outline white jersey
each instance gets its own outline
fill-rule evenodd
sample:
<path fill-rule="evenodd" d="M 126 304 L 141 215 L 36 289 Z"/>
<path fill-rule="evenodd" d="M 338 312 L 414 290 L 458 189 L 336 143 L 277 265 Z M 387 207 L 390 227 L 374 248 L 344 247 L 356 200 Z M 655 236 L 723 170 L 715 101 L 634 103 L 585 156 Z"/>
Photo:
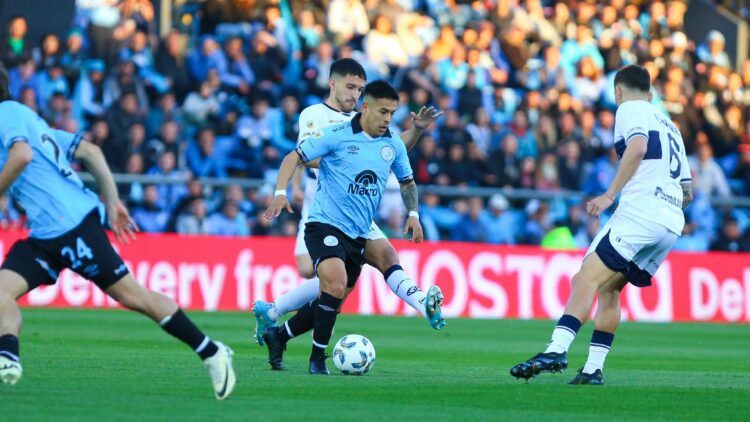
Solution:
<path fill-rule="evenodd" d="M 352 111 L 347 113 L 337 110 L 330 106 L 324 103 L 320 103 L 308 107 L 303 110 L 299 117 L 299 126 L 298 145 L 302 140 L 310 137 L 320 130 L 333 125 L 350 121 L 356 113 Z M 311 169 L 309 168 L 304 170 L 306 175 L 303 208 L 306 208 L 312 205 L 317 188 L 317 181 L 318 169 Z"/>
<path fill-rule="evenodd" d="M 624 102 L 617 110 L 615 125 L 615 147 L 619 158 L 621 158 L 630 140 L 638 135 L 647 138 L 647 150 L 638 169 L 622 190 L 619 206 L 615 213 L 626 215 L 636 220 L 645 220 L 662 225 L 675 234 L 681 235 L 685 222 L 682 208 L 682 191 L 680 183 L 691 182 L 691 176 L 683 140 L 676 126 L 655 107 L 646 101 L 637 100 Z"/>

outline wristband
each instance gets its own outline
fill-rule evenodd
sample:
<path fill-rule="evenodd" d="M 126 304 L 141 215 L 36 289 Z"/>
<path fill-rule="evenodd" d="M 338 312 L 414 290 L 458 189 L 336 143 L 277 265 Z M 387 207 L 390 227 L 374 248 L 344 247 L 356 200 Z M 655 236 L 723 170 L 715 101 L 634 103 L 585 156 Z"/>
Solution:
<path fill-rule="evenodd" d="M 287 196 L 286 190 L 276 190 L 274 196 L 279 196 L 284 195 L 282 196 Z"/>
<path fill-rule="evenodd" d="M 615 198 L 607 191 L 605 191 L 604 195 L 612 201 L 614 202 L 615 200 Z"/>
<path fill-rule="evenodd" d="M 408 214 L 409 217 L 414 217 L 419 218 L 419 215 L 417 211 L 409 211 Z"/>

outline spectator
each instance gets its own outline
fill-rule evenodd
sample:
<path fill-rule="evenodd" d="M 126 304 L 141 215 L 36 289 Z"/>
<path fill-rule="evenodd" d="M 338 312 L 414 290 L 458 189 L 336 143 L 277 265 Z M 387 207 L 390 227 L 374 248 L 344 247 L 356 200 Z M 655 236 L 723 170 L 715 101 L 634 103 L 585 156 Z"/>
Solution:
<path fill-rule="evenodd" d="M 474 118 L 474 122 L 467 125 L 466 130 L 469 134 L 473 142 L 484 156 L 488 155 L 490 147 L 492 135 L 492 130 L 490 126 L 489 116 L 487 112 L 484 108 L 479 108 L 475 111 Z"/>
<path fill-rule="evenodd" d="M 520 167 L 520 162 L 517 157 L 518 155 L 518 140 L 514 134 L 508 133 L 502 139 L 500 148 L 492 152 L 488 161 L 488 172 L 484 178 L 484 185 L 489 186 L 515 188 L 520 187 L 520 178 L 521 174 Z"/>
<path fill-rule="evenodd" d="M 177 122 L 170 120 L 164 120 L 160 126 L 159 135 L 155 138 L 149 141 L 145 146 L 145 157 L 147 166 L 149 167 L 157 163 L 160 157 L 166 152 L 172 153 L 176 159 L 176 166 L 182 170 L 186 165 L 184 153 L 185 146 L 180 136 Z"/>
<path fill-rule="evenodd" d="M 208 219 L 207 225 L 209 234 L 223 236 L 246 236 L 250 233 L 245 215 L 239 211 L 237 204 L 231 201 L 224 201 L 220 211 L 212 214 Z"/>
<path fill-rule="evenodd" d="M 216 152 L 215 145 L 216 140 L 213 129 L 209 128 L 204 128 L 199 131 L 197 139 L 190 142 L 187 148 L 186 155 L 188 168 L 195 177 L 217 177 L 222 178 L 227 176 L 223 161 L 222 155 Z"/>
<path fill-rule="evenodd" d="M 86 127 L 91 124 L 94 120 L 103 118 L 106 113 L 106 107 L 104 103 L 104 62 L 101 60 L 88 60 L 74 91 L 73 96 L 73 111 L 74 115 L 82 127 Z"/>
<path fill-rule="evenodd" d="M 2 44 L 2 61 L 6 68 L 10 69 L 15 67 L 21 63 L 24 59 L 31 56 L 32 46 L 27 42 L 26 38 L 28 30 L 28 26 L 26 18 L 22 16 L 12 16 L 8 23 L 8 33 L 7 37 Z"/>
<path fill-rule="evenodd" d="M 580 190 L 580 187 L 584 173 L 583 164 L 580 158 L 580 147 L 577 142 L 570 140 L 563 145 L 562 154 L 559 160 L 559 168 L 560 188 L 576 191 Z"/>
<path fill-rule="evenodd" d="M 32 50 L 32 56 L 38 69 L 44 70 L 53 65 L 59 65 L 62 54 L 60 46 L 60 40 L 56 34 L 45 34 L 41 39 L 40 46 Z"/>
<path fill-rule="evenodd" d="M 451 240 L 455 241 L 472 242 L 483 242 L 487 241 L 487 234 L 485 226 L 480 222 L 484 206 L 481 198 L 477 197 L 469 198 L 469 210 L 462 218 L 457 225 L 455 225 L 451 232 Z"/>
<path fill-rule="evenodd" d="M 169 216 L 169 212 L 160 204 L 164 201 L 159 197 L 159 191 L 155 185 L 147 185 L 144 190 L 144 196 L 143 203 L 135 207 L 133 211 L 133 219 L 142 232 L 162 232 L 166 227 Z"/>
<path fill-rule="evenodd" d="M 219 45 L 213 36 L 207 35 L 201 36 L 200 44 L 201 48 L 192 52 L 187 59 L 187 67 L 194 82 L 201 82 L 206 80 L 209 69 L 218 69 L 227 61 Z M 177 44 L 177 40 L 169 40 L 166 42 Z M 170 50 L 177 49 L 175 45 Z"/>
<path fill-rule="evenodd" d="M 138 105 L 135 93 L 128 92 L 121 96 L 118 102 L 108 109 L 106 115 L 106 119 L 109 125 L 111 132 L 118 143 L 126 144 L 127 140 L 126 138 L 130 126 L 136 123 L 142 123 L 142 111 L 138 109 Z"/>
<path fill-rule="evenodd" d="M 187 195 L 187 186 L 183 183 L 177 183 L 175 182 L 187 180 L 187 175 L 182 171 L 176 168 L 176 157 L 171 151 L 166 151 L 159 156 L 158 164 L 151 168 L 147 174 L 161 176 L 165 179 L 174 181 L 173 183 L 165 182 L 154 186 L 158 191 L 158 204 L 162 209 L 171 211 L 179 204 L 181 199 Z"/>
<path fill-rule="evenodd" d="M 381 229 L 386 238 L 391 239 L 402 239 L 408 236 L 403 233 L 404 215 L 403 211 L 399 209 L 394 208 L 390 210 L 390 211 L 384 225 L 380 226 Z"/>
<path fill-rule="evenodd" d="M 700 144 L 697 150 L 697 157 L 691 157 L 690 162 L 691 170 L 694 174 L 693 185 L 695 190 L 709 197 L 716 196 L 725 198 L 731 196 L 731 192 L 722 169 L 717 163 L 713 157 L 713 152 L 711 146 L 707 144 Z"/>
<path fill-rule="evenodd" d="M 41 105 L 44 99 L 40 96 L 41 92 L 40 81 L 38 77 L 36 77 L 36 67 L 33 60 L 30 56 L 18 58 L 18 65 L 15 67 L 9 70 L 9 85 L 10 93 L 12 98 L 20 98 L 20 93 L 23 88 L 32 88 L 37 96 L 36 103 Z"/>
<path fill-rule="evenodd" d="M 255 81 L 255 76 L 249 62 L 245 56 L 242 39 L 238 37 L 233 37 L 227 41 L 225 49 L 226 61 L 219 63 L 219 74 L 222 84 L 236 91 L 246 97 L 250 92 L 250 88 Z"/>
<path fill-rule="evenodd" d="M 750 242 L 747 235 L 743 235 L 737 220 L 733 216 L 729 216 L 724 219 L 722 227 L 722 231 L 718 239 L 710 244 L 710 251 L 743 252 L 750 252 Z"/>
<path fill-rule="evenodd" d="M 205 202 L 202 198 L 196 198 L 191 201 L 186 212 L 179 216 L 176 223 L 176 232 L 180 234 L 190 234 L 194 235 L 199 234 L 209 234 L 209 227 L 207 217 L 207 208 Z"/>
<path fill-rule="evenodd" d="M 549 206 L 546 202 L 542 202 L 537 199 L 532 199 L 526 206 L 525 211 L 528 218 L 524 226 L 524 235 L 519 243 L 530 245 L 539 245 L 544 235 L 547 233 L 551 226 L 549 212 Z"/>
<path fill-rule="evenodd" d="M 37 76 L 39 87 L 39 95 L 45 103 L 47 101 L 56 93 L 62 94 L 65 98 L 69 97 L 70 91 L 67 81 L 64 75 L 64 70 L 59 62 L 49 62 L 46 69 L 38 73 Z"/>
<path fill-rule="evenodd" d="M 190 89 L 190 85 L 191 81 L 187 66 L 185 62 L 185 54 L 184 41 L 182 36 L 177 29 L 173 29 L 160 41 L 155 60 L 155 66 L 157 71 L 168 79 L 173 92 L 178 102 L 182 102 Z"/>
<path fill-rule="evenodd" d="M 296 147 L 297 139 L 299 132 L 299 104 L 296 98 L 291 95 L 287 95 L 282 100 L 280 113 L 278 113 L 273 125 L 273 137 L 271 143 L 277 149 L 281 155 L 285 155 Z"/>
<path fill-rule="evenodd" d="M 328 19 L 328 30 L 333 34 L 336 45 L 346 44 L 354 39 L 359 38 L 367 34 L 370 29 L 369 21 L 364 7 L 361 0 L 332 0 L 329 6 L 327 15 Z"/>
<path fill-rule="evenodd" d="M 135 66 L 133 62 L 127 59 L 122 59 L 118 64 L 117 72 L 112 74 L 105 79 L 104 88 L 103 100 L 105 107 L 109 107 L 124 96 L 131 94 L 135 95 L 137 101 L 136 105 L 139 114 L 144 115 L 148 112 L 149 105 L 144 84 L 138 75 L 135 74 Z"/>
<path fill-rule="evenodd" d="M 169 90 L 170 86 L 170 82 L 168 78 L 158 72 L 155 67 L 155 62 L 153 54 L 149 45 L 148 36 L 144 31 L 137 31 L 132 37 L 130 41 L 130 47 L 120 50 L 120 60 L 129 60 L 133 62 L 136 68 L 137 73 L 146 85 L 150 87 L 160 94 L 163 94 Z"/>
<path fill-rule="evenodd" d="M 482 212 L 480 216 L 480 221 L 486 235 L 486 242 L 494 244 L 507 244 L 511 245 L 515 244 L 517 222 L 513 215 L 508 212 L 510 205 L 507 199 L 501 194 L 495 194 L 490 197 L 487 210 Z"/>
<path fill-rule="evenodd" d="M 172 121 L 177 122 L 179 127 L 182 120 L 182 112 L 177 104 L 175 95 L 171 92 L 167 92 L 159 97 L 157 107 L 153 107 L 151 108 L 147 117 L 145 126 L 147 136 L 150 138 L 156 137 L 160 131 L 163 121 Z"/>
<path fill-rule="evenodd" d="M 723 34 L 716 30 L 711 30 L 706 37 L 705 43 L 698 46 L 696 53 L 699 59 L 703 62 L 709 65 L 715 65 L 725 69 L 730 69 L 731 67 L 730 61 L 725 49 L 726 42 Z"/>
<path fill-rule="evenodd" d="M 250 56 L 250 63 L 258 86 L 261 90 L 268 91 L 274 91 L 278 84 L 282 82 L 282 69 L 286 64 L 287 60 L 280 48 L 277 41 L 272 35 L 265 31 L 258 31 L 252 39 L 252 48 Z"/>
<path fill-rule="evenodd" d="M 69 30 L 66 40 L 65 50 L 60 57 L 60 62 L 65 71 L 65 76 L 69 86 L 74 87 L 80 76 L 83 70 L 86 59 L 86 53 L 83 48 L 84 44 L 83 34 L 78 29 Z"/>
<path fill-rule="evenodd" d="M 206 126 L 209 122 L 217 117 L 219 112 L 219 101 L 209 81 L 205 81 L 200 84 L 199 91 L 188 94 L 182 107 L 186 121 L 199 127 Z"/>
<path fill-rule="evenodd" d="M 381 66 L 381 74 L 387 75 L 391 73 L 390 69 L 399 66 L 403 66 L 407 65 L 409 61 L 409 57 L 399 38 L 393 31 L 393 23 L 387 16 L 379 15 L 375 20 L 375 28 L 365 37 L 363 42 L 364 50 L 368 57 L 371 63 L 377 66 Z"/>

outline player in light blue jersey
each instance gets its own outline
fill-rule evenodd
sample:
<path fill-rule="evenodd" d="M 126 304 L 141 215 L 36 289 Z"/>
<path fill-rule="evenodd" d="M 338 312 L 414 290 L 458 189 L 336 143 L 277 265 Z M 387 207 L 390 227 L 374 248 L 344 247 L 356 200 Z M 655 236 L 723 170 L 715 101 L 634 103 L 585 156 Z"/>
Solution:
<path fill-rule="evenodd" d="M 16 301 L 29 291 L 43 284 L 54 284 L 61 270 L 68 268 L 89 279 L 125 307 L 139 312 L 159 323 L 164 330 L 190 346 L 203 360 L 209 372 L 217 399 L 224 399 L 232 392 L 235 382 L 231 350 L 221 343 L 212 341 L 192 323 L 173 300 L 163 295 L 149 290 L 138 284 L 110 243 L 102 226 L 105 208 L 110 225 L 118 241 L 127 243 L 138 229 L 119 199 L 115 183 L 100 148 L 80 136 L 53 129 L 31 109 L 10 99 L 7 72 L 0 65 L 0 194 L 7 192 L 26 210 L 31 230 L 28 238 L 17 241 L 9 251 L 0 269 L 0 383 L 14 385 L 22 375 L 18 340 L 21 324 L 21 316 Z M 104 202 L 85 187 L 70 165 L 72 160 L 80 160 L 96 179 Z"/>
<path fill-rule="evenodd" d="M 309 370 L 311 374 L 329 374 L 325 361 L 325 353 L 340 306 L 353 288 L 364 264 L 365 247 L 373 217 L 384 191 L 391 169 L 400 182 L 402 198 L 409 212 L 404 232 L 412 231 L 412 242 L 419 243 L 424 239 L 417 212 L 418 202 L 417 190 L 403 141 L 389 131 L 388 126 L 398 105 L 398 93 L 385 81 L 375 81 L 365 86 L 363 110 L 350 121 L 322 129 L 300 143 L 296 150 L 285 157 L 280 168 L 276 188 L 276 195 L 264 218 L 276 218 L 283 209 L 292 210 L 286 196 L 286 188 L 296 167 L 320 158 L 320 167 L 318 188 L 305 230 L 305 242 L 320 281 L 320 294 L 311 319 L 299 312 L 283 326 L 269 328 L 263 336 L 269 347 L 269 362 L 280 361 L 287 341 L 292 337 L 313 329 L 313 343 Z"/>

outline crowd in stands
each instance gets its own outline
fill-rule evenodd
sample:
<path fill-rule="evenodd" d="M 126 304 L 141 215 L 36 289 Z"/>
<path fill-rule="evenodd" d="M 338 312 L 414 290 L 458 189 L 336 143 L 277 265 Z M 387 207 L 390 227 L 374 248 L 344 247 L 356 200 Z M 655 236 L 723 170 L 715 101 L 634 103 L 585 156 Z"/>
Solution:
<path fill-rule="evenodd" d="M 402 99 L 391 130 L 397 132 L 410 126 L 409 112 L 433 104 L 446 114 L 428 130 L 410 154 L 418 185 L 498 188 L 490 198 L 422 195 L 421 216 L 427 239 L 586 247 L 603 222 L 586 217 L 581 199 L 510 201 L 504 189 L 522 188 L 548 192 L 579 191 L 591 196 L 605 192 L 618 167 L 613 135 L 615 107 L 612 85 L 615 70 L 626 64 L 642 64 L 652 74 L 654 104 L 670 116 L 683 134 L 694 178 L 695 202 L 686 211 L 687 225 L 676 249 L 750 251 L 750 211 L 712 206 L 708 199 L 750 195 L 750 59 L 736 67 L 726 52 L 723 33 L 713 30 L 703 39 L 689 39 L 683 27 L 687 4 L 679 1 L 405 0 L 340 0 L 300 1 L 205 0 L 189 20 L 176 11 L 181 24 L 159 38 L 151 0 L 77 0 L 75 17 L 65 37 L 49 34 L 37 41 L 27 38 L 28 25 L 43 25 L 18 16 L 9 19 L 0 46 L 1 60 L 10 72 L 12 96 L 35 110 L 52 125 L 72 132 L 89 131 L 114 172 L 192 180 L 183 184 L 121 185 L 121 193 L 143 231 L 227 235 L 295 235 L 297 212 L 271 224 L 260 218 L 273 193 L 271 187 L 208 189 L 201 178 L 247 177 L 273 182 L 282 157 L 296 145 L 300 109 L 326 98 L 329 66 L 336 58 L 351 57 L 363 64 L 370 80 L 387 79 L 398 88 Z M 401 237 L 404 213 L 397 191 L 385 194 L 377 221 L 389 237 Z M 0 203 L 0 226 L 17 227 L 24 217 L 5 198 Z"/>

